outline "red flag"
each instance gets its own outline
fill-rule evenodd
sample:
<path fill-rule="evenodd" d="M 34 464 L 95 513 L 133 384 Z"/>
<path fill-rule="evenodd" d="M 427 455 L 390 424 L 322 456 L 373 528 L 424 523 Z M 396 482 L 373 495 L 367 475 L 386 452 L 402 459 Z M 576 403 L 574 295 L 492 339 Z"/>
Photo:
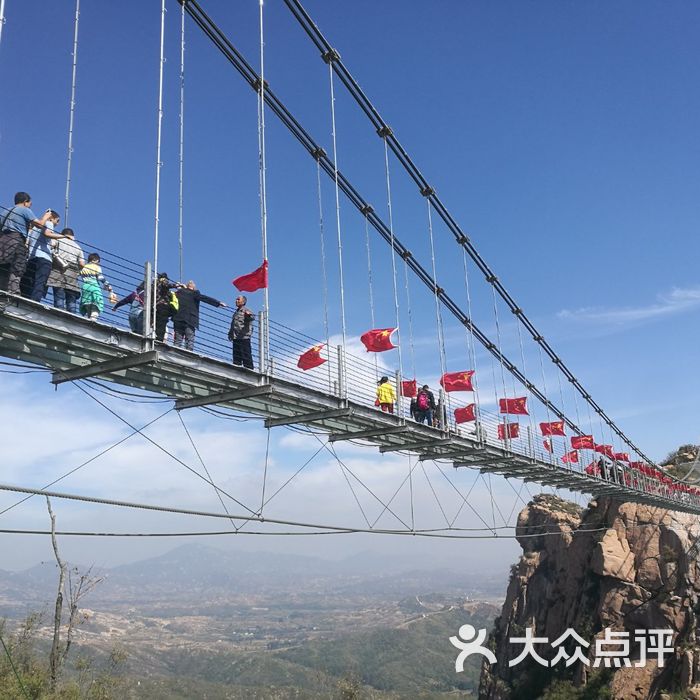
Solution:
<path fill-rule="evenodd" d="M 440 384 L 446 392 L 459 391 L 473 391 L 472 378 L 474 374 L 474 370 L 468 370 L 459 372 L 445 373 L 440 380 Z"/>
<path fill-rule="evenodd" d="M 587 474 L 596 476 L 600 476 L 601 471 L 596 462 L 592 461 L 584 470 Z"/>
<path fill-rule="evenodd" d="M 412 380 L 402 381 L 401 395 L 405 397 L 412 398 L 417 396 L 417 380 Z"/>
<path fill-rule="evenodd" d="M 612 445 L 595 445 L 594 448 L 595 451 L 602 454 L 611 459 L 614 459 L 615 454 Z"/>
<path fill-rule="evenodd" d="M 251 273 L 236 278 L 231 282 L 240 292 L 253 292 L 268 287 L 268 261 L 264 260 L 261 266 Z"/>
<path fill-rule="evenodd" d="M 579 461 L 578 453 L 576 450 L 572 450 L 564 455 L 561 459 L 562 462 L 567 463 L 578 463 Z"/>
<path fill-rule="evenodd" d="M 547 423 L 539 423 L 541 431 L 543 436 L 565 436 L 565 431 L 564 420 L 560 421 L 555 421 Z"/>
<path fill-rule="evenodd" d="M 519 423 L 507 423 L 497 425 L 498 431 L 497 435 L 499 440 L 504 440 L 507 438 L 517 438 L 519 435 Z"/>
<path fill-rule="evenodd" d="M 458 424 L 474 421 L 476 420 L 475 409 L 475 404 L 473 403 L 465 407 L 455 409 L 454 413 L 455 417 L 455 422 Z"/>
<path fill-rule="evenodd" d="M 297 365 L 299 368 L 305 371 L 319 366 L 328 361 L 320 356 L 320 352 L 326 344 L 322 343 L 312 347 L 312 348 L 306 351 L 299 357 Z"/>
<path fill-rule="evenodd" d="M 370 330 L 363 334 L 360 339 L 366 348 L 367 352 L 381 352 L 393 349 L 398 346 L 393 345 L 391 341 L 391 336 L 397 328 L 388 328 L 386 329 L 376 329 Z"/>
<path fill-rule="evenodd" d="M 551 440 L 547 439 L 543 439 L 543 445 L 545 450 L 551 453 L 553 452 L 553 448 Z"/>
<path fill-rule="evenodd" d="M 614 455 L 614 459 L 618 461 L 626 462 L 630 462 L 629 454 L 625 452 L 621 452 L 619 453 L 615 453 Z"/>
<path fill-rule="evenodd" d="M 583 449 L 594 449 L 595 445 L 594 441 L 593 436 L 589 435 L 584 435 L 582 436 L 575 436 L 571 437 L 571 446 L 574 450 Z"/>
<path fill-rule="evenodd" d="M 509 398 L 499 399 L 499 410 L 501 414 L 524 415 L 528 415 L 526 404 L 526 397 L 520 397 L 518 398 Z"/>

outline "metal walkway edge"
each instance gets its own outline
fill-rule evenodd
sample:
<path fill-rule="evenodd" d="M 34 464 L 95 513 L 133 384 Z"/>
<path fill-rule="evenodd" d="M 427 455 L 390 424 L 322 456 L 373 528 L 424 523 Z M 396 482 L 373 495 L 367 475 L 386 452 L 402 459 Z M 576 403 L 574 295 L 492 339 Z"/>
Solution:
<path fill-rule="evenodd" d="M 328 434 L 330 442 L 356 440 L 376 445 L 382 453 L 404 451 L 417 455 L 420 460 L 448 460 L 455 467 L 467 467 L 598 496 L 602 495 L 700 515 L 700 498 L 691 494 L 665 495 L 655 484 L 642 482 L 640 488 L 606 480 L 508 449 L 479 441 L 475 436 L 459 435 L 381 412 L 374 407 L 340 397 L 281 378 L 262 374 L 193 352 L 159 343 L 153 348 L 141 337 L 124 330 L 0 292 L 0 355 L 52 369 L 54 384 L 87 376 L 93 376 L 127 386 L 164 395 L 174 400 L 176 409 L 218 404 L 264 418 L 268 427 L 296 424 L 309 426 Z"/>

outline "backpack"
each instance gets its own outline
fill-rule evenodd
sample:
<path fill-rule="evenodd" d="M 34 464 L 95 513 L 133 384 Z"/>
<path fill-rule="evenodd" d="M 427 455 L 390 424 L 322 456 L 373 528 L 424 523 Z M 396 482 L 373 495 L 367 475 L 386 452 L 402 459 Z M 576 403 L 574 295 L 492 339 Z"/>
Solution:
<path fill-rule="evenodd" d="M 171 291 L 170 293 L 169 304 L 173 311 L 178 311 L 179 309 L 179 299 L 175 293 Z"/>
<path fill-rule="evenodd" d="M 418 410 L 422 411 L 426 411 L 430 409 L 430 403 L 428 395 L 424 392 L 420 392 L 417 397 L 416 405 Z"/>

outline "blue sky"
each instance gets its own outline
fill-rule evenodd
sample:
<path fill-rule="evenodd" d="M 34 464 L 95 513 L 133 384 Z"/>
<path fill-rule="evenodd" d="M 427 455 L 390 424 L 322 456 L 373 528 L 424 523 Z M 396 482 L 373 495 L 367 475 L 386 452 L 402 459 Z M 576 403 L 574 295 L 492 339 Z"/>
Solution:
<path fill-rule="evenodd" d="M 697 276 L 700 168 L 698 126 L 700 98 L 694 89 L 700 61 L 696 46 L 700 9 L 695 3 L 619 2 L 330 2 L 308 1 L 304 5 L 497 275 L 598 402 L 648 455 L 659 460 L 680 443 L 697 441 L 695 353 L 700 292 Z M 82 2 L 71 220 L 78 237 L 142 262 L 152 253 L 160 2 Z M 233 301 L 230 279 L 260 263 L 256 106 L 253 92 L 189 21 L 186 65 L 185 272 L 206 292 Z M 0 104 L 0 193 L 5 204 L 18 188 L 32 192 L 36 210 L 63 208 L 72 38 L 73 3 L 6 0 L 7 19 L 0 47 L 0 74 L 14 95 Z M 270 113 L 267 128 L 271 315 L 288 325 L 322 338 L 322 295 L 315 165 Z M 316 140 L 331 151 L 327 68 L 280 0 L 266 3 L 266 79 Z M 166 66 L 160 266 L 176 276 L 179 25 L 179 5 L 171 2 L 167 18 Z M 337 82 L 338 165 L 386 219 L 382 143 Z M 370 327 L 363 222 L 341 201 L 349 336 L 355 337 Z M 392 160 L 392 199 L 396 234 L 428 266 L 426 204 Z M 202 6 L 257 68 L 257 2 L 205 1 Z M 417 374 L 432 382 L 439 372 L 432 299 L 413 281 L 410 286 Z M 459 252 L 445 228 L 436 223 L 438 279 L 459 302 L 465 304 Z M 385 244 L 373 237 L 378 326 L 394 325 L 390 259 Z M 333 192 L 330 181 L 323 181 L 323 201 L 329 250 L 331 333 L 339 333 Z M 40 403 L 50 395 L 44 380 L 10 378 L 1 402 L 7 411 L 28 391 Z M 473 276 L 474 318 L 490 334 L 495 323 L 487 287 Z M 448 366 L 465 369 L 464 343 L 456 324 L 448 323 Z M 514 325 L 500 308 L 505 353 L 516 359 L 520 353 Z M 526 348 L 528 371 L 539 382 L 538 355 Z M 407 315 L 402 297 L 404 367 L 408 362 Z M 482 353 L 477 358 L 486 377 L 490 369 Z M 76 397 L 76 412 L 93 410 Z M 547 369 L 547 386 L 555 386 L 555 374 Z"/>

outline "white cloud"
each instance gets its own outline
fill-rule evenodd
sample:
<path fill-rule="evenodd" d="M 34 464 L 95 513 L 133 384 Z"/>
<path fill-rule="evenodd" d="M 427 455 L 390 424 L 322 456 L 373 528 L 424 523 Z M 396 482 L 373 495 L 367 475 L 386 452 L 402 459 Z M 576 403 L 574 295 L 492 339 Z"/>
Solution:
<path fill-rule="evenodd" d="M 683 289 L 675 288 L 668 293 L 659 295 L 656 302 L 646 306 L 621 308 L 586 307 L 574 310 L 565 309 L 558 312 L 557 316 L 561 319 L 608 324 L 620 326 L 653 320 L 694 310 L 700 306 L 700 287 Z"/>

